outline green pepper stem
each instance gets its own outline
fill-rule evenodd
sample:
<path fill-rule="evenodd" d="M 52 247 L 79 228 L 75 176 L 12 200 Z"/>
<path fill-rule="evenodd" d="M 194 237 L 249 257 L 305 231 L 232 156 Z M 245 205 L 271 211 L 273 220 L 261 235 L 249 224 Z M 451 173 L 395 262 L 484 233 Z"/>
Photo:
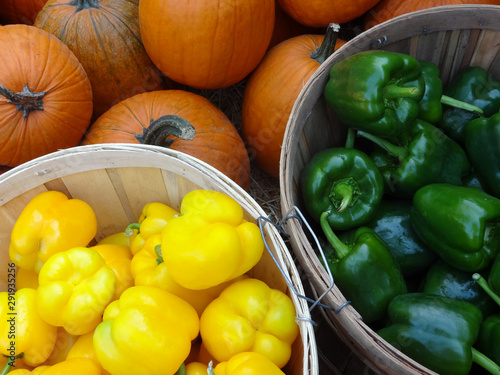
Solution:
<path fill-rule="evenodd" d="M 353 128 L 349 127 L 347 131 L 347 135 L 345 144 L 345 148 L 354 148 L 355 138 L 356 134 L 356 130 Z"/>
<path fill-rule="evenodd" d="M 124 233 L 126 237 L 132 237 L 134 234 L 134 230 L 137 230 L 139 233 L 140 228 L 140 224 L 138 223 L 132 223 L 128 225 L 125 230 Z"/>
<path fill-rule="evenodd" d="M 334 189 L 335 195 L 338 196 L 342 197 L 340 204 L 337 209 L 337 213 L 341 213 L 347 209 L 350 205 L 354 197 L 354 188 L 351 184 L 342 183 L 337 185 Z"/>
<path fill-rule="evenodd" d="M 182 363 L 180 367 L 176 373 L 176 375 L 186 375 L 186 370 L 185 363 Z"/>
<path fill-rule="evenodd" d="M 5 375 L 9 373 L 13 365 L 13 362 L 10 360 L 11 358 L 4 355 L 4 357 L 7 357 L 7 361 L 0 375 Z M 21 353 L 17 355 L 16 354 L 15 359 L 22 358 L 23 358 L 24 354 L 25 353 Z"/>
<path fill-rule="evenodd" d="M 161 244 L 159 244 L 154 247 L 154 248 L 156 256 L 157 256 L 156 261 L 158 265 L 164 262 L 162 255 L 161 248 Z"/>
<path fill-rule="evenodd" d="M 320 219 L 320 224 L 327 239 L 332 246 L 335 251 L 338 258 L 341 259 L 347 255 L 350 251 L 349 247 L 342 242 L 336 235 L 333 231 L 328 221 L 328 217 L 331 213 L 331 211 L 326 211 L 321 214 Z"/>
<path fill-rule="evenodd" d="M 373 142 L 395 157 L 401 160 L 406 158 L 409 152 L 403 147 L 395 145 L 385 139 L 378 137 L 366 132 L 362 131 L 357 131 L 357 135 L 365 138 Z"/>
<path fill-rule="evenodd" d="M 310 56 L 313 59 L 319 62 L 320 64 L 324 62 L 335 50 L 336 43 L 338 38 L 338 33 L 340 29 L 340 25 L 335 23 L 330 23 L 326 30 L 325 36 L 322 43 Z"/>
<path fill-rule="evenodd" d="M 215 375 L 213 366 L 213 362 L 211 360 L 208 365 L 207 374 L 210 375 Z"/>
<path fill-rule="evenodd" d="M 490 297 L 499 305 L 500 305 L 500 296 L 492 290 L 485 278 L 478 273 L 474 273 L 472 276 L 473 280 L 475 280 Z"/>
<path fill-rule="evenodd" d="M 484 113 L 482 109 L 476 106 L 453 98 L 445 95 L 442 95 L 441 99 L 441 103 L 449 106 L 477 113 L 482 114 Z"/>
<path fill-rule="evenodd" d="M 415 87 L 405 87 L 399 86 L 395 84 L 390 84 L 384 87 L 384 98 L 388 99 L 409 98 L 420 99 L 422 92 L 421 88 Z"/>
<path fill-rule="evenodd" d="M 473 347 L 471 348 L 472 354 L 472 361 L 482 367 L 490 373 L 493 374 L 500 374 L 500 366 L 498 365 L 491 359 Z"/>

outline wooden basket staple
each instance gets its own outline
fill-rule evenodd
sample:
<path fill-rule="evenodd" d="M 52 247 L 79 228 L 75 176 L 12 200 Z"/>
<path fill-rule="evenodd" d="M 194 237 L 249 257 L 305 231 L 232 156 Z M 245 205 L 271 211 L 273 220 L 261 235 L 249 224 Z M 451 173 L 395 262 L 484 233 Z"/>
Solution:
<path fill-rule="evenodd" d="M 190 191 L 200 189 L 220 191 L 234 198 L 242 207 L 247 220 L 257 223 L 267 215 L 250 195 L 230 179 L 209 165 L 184 153 L 156 146 L 120 144 L 81 146 L 56 152 L 33 160 L 0 175 L 0 261 L 4 268 L 0 273 L 0 291 L 7 290 L 8 251 L 11 230 L 22 209 L 35 195 L 48 190 L 58 190 L 73 198 L 82 199 L 94 209 L 98 222 L 98 231 L 95 241 L 124 230 L 129 223 L 136 222 L 144 204 L 155 201 L 165 203 L 178 210 L 183 196 Z M 275 288 L 287 293 L 292 299 L 296 308 L 300 333 L 292 348 L 292 358 L 284 369 L 285 373 L 291 375 L 318 375 L 318 359 L 313 327 L 307 303 L 290 290 L 287 279 L 298 293 L 304 293 L 299 273 L 285 243 L 274 226 L 262 225 L 262 233 L 269 250 L 252 270 L 249 275 L 259 278 Z"/>
<path fill-rule="evenodd" d="M 300 171 L 316 152 L 329 147 L 342 145 L 345 139 L 345 132 L 335 115 L 326 105 L 323 94 L 331 66 L 335 63 L 358 52 L 377 49 L 407 53 L 419 59 L 432 62 L 439 67 L 444 86 L 462 69 L 469 66 L 482 66 L 495 80 L 500 80 L 500 6 L 488 5 L 457 5 L 432 8 L 403 15 L 376 26 L 360 34 L 340 48 L 325 61 L 306 84 L 298 97 L 291 114 L 284 137 L 280 167 L 280 189 L 282 212 L 287 213 L 295 207 L 302 208 L 298 182 Z M 433 374 L 429 370 L 400 352 L 379 337 L 371 328 L 366 325 L 353 307 L 348 305 L 337 314 L 333 309 L 325 311 L 340 338 L 373 370 L 382 374 Z M 298 220 L 287 220 L 285 227 L 297 259 L 311 281 L 317 295 L 322 295 L 330 286 L 331 279 L 315 254 L 310 238 Z M 323 303 L 335 309 L 347 302 L 340 290 L 335 286 L 322 299 Z"/>

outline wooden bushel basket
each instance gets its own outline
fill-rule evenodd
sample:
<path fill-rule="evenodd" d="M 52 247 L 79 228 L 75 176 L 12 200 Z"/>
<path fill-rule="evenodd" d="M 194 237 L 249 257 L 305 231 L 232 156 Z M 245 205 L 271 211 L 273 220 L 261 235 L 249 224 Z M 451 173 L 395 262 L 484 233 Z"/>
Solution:
<path fill-rule="evenodd" d="M 104 237 L 124 230 L 129 223 L 138 221 L 143 205 L 153 201 L 165 203 L 178 210 L 183 196 L 190 191 L 197 189 L 206 189 L 222 192 L 234 198 L 243 208 L 246 220 L 259 224 L 266 214 L 250 195 L 230 179 L 209 165 L 186 154 L 161 147 L 123 144 L 108 144 L 104 145 L 81 146 L 56 152 L 30 161 L 5 173 L 0 176 L 0 257 L 2 266 L 0 290 L 5 291 L 7 287 L 8 251 L 12 227 L 23 208 L 35 195 L 48 190 L 58 190 L 73 198 L 84 200 L 94 209 L 98 222 L 98 231 L 95 240 L 99 241 Z M 264 281 L 273 288 L 283 291 L 291 297 L 295 305 L 300 333 L 293 345 L 291 359 L 283 370 L 288 375 L 318 375 L 318 360 L 313 326 L 306 301 L 296 295 L 304 295 L 300 276 L 290 253 L 276 228 L 271 225 L 261 225 L 262 233 L 268 248 L 260 261 L 248 274 Z"/>
<path fill-rule="evenodd" d="M 406 53 L 418 59 L 432 62 L 439 67 L 444 86 L 462 69 L 469 66 L 482 66 L 495 80 L 500 80 L 500 6 L 488 5 L 458 5 L 433 8 L 403 15 L 376 26 L 360 34 L 341 47 L 323 63 L 303 88 L 293 108 L 284 137 L 281 156 L 280 175 L 280 186 L 281 204 L 283 215 L 294 214 L 294 210 L 303 208 L 298 183 L 300 171 L 314 154 L 325 148 L 342 145 L 345 139 L 345 133 L 335 116 L 327 107 L 323 95 L 323 90 L 329 78 L 329 71 L 332 65 L 358 52 L 377 49 Z M 321 296 L 326 292 L 321 302 L 331 308 L 323 311 L 337 334 L 368 367 L 380 374 L 433 374 L 433 372 L 406 356 L 383 340 L 363 322 L 360 316 L 350 304 L 337 311 L 346 301 L 340 290 L 332 284 L 332 280 L 315 253 L 311 237 L 299 220 L 287 220 L 285 228 L 290 237 L 290 242 L 298 260 L 308 277 L 316 295 Z"/>

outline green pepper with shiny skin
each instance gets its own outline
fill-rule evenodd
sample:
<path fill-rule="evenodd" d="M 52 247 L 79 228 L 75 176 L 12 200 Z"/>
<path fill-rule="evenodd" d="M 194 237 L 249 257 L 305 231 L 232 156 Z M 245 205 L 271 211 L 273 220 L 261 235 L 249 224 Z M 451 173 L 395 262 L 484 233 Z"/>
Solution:
<path fill-rule="evenodd" d="M 471 303 L 437 295 L 422 293 L 407 293 L 395 297 L 388 306 L 388 314 L 390 324 L 377 332 L 381 337 L 405 354 L 430 369 L 442 375 L 468 375 L 474 362 L 486 369 L 493 374 L 500 374 L 500 368 L 495 362 L 474 348 L 473 345 L 477 339 L 483 318 L 481 311 Z"/>
<path fill-rule="evenodd" d="M 483 321 L 480 328 L 479 336 L 474 346 L 485 355 L 492 359 L 495 363 L 500 365 L 500 314 L 496 313 L 486 317 Z"/>
<path fill-rule="evenodd" d="M 329 211 L 328 221 L 333 229 L 346 230 L 361 225 L 372 217 L 383 196 L 384 188 L 382 177 L 378 169 L 368 155 L 361 151 L 353 148 L 344 148 L 340 147 L 325 149 L 315 154 L 302 170 L 300 175 L 299 182 L 305 208 L 316 222 L 320 223 L 320 217 L 324 212 Z"/>
<path fill-rule="evenodd" d="M 407 292 L 406 283 L 395 259 L 385 243 L 372 229 L 362 226 L 352 233 L 352 239 L 344 244 L 332 230 L 327 220 L 328 211 L 321 216 L 321 227 L 331 246 L 324 248 L 327 264 L 334 278 L 335 283 L 347 299 L 351 301 L 352 305 L 362 317 L 364 322 L 368 323 L 377 321 L 385 317 L 388 305 L 395 296 Z"/>

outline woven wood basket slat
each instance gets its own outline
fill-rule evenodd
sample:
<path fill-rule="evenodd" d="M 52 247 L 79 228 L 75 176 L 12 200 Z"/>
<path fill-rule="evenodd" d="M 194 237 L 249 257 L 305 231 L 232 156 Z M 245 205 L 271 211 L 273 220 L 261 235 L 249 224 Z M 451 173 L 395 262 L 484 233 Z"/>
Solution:
<path fill-rule="evenodd" d="M 432 62 L 439 67 L 444 86 L 462 69 L 469 66 L 481 66 L 495 79 L 500 81 L 500 6 L 488 5 L 460 5 L 456 6 L 444 6 L 418 11 L 398 17 L 369 29 L 348 42 L 325 61 L 306 84 L 298 97 L 291 114 L 284 137 L 280 167 L 280 189 L 282 212 L 287 213 L 302 207 L 298 181 L 301 170 L 314 154 L 325 148 L 342 145 L 345 139 L 345 131 L 333 113 L 325 104 L 323 92 L 332 65 L 355 53 L 368 50 L 377 49 L 407 53 L 419 59 Z M 337 313 L 329 309 L 324 311 L 336 333 L 368 367 L 380 374 L 433 374 L 433 372 L 408 357 L 384 341 L 369 327 L 364 323 L 359 315 L 350 304 Z M 299 221 L 286 220 L 286 230 L 290 236 L 290 241 L 298 261 L 308 276 L 316 295 L 322 295 L 331 285 L 332 281 L 316 255 L 311 237 Z M 324 296 L 322 302 L 335 310 L 347 301 L 340 290 L 336 286 Z"/>

